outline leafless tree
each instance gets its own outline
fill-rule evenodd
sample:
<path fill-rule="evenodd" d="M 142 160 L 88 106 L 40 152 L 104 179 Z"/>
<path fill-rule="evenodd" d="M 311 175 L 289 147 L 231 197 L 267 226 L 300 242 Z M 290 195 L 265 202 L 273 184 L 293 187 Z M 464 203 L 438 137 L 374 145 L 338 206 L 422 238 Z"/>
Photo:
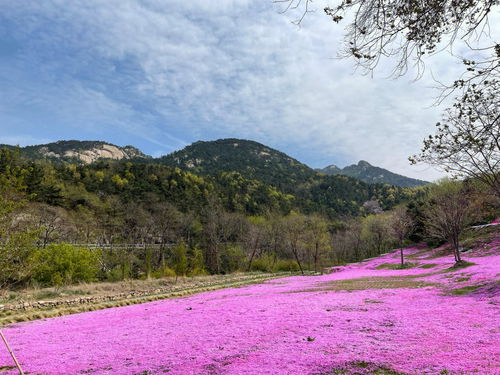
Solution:
<path fill-rule="evenodd" d="M 466 41 L 486 35 L 488 31 L 488 17 L 495 7 L 499 4 L 499 0 L 425 0 L 421 1 L 407 0 L 334 0 L 332 6 L 328 6 L 323 10 L 336 24 L 347 20 L 346 33 L 344 37 L 344 46 L 340 57 L 353 57 L 359 65 L 368 71 L 372 71 L 384 57 L 392 57 L 397 61 L 394 72 L 398 76 L 406 73 L 410 64 L 414 64 L 418 67 L 423 67 L 422 57 L 436 52 L 440 48 L 443 41 L 451 45 L 458 39 Z M 283 4 L 283 12 L 293 12 L 298 14 L 295 23 L 300 24 L 308 13 L 313 12 L 312 0 L 274 0 L 274 2 Z M 488 71 L 498 69 L 498 61 L 485 60 L 480 63 L 481 71 L 479 75 L 488 74 Z M 489 54 L 493 56 L 496 44 L 486 47 Z"/>
<path fill-rule="evenodd" d="M 301 241 L 302 241 L 306 226 L 305 218 L 302 214 L 293 213 L 284 219 L 284 230 L 286 242 L 296 261 L 302 274 L 304 274 L 304 271 L 301 260 L 302 256 L 302 252 Z"/>
<path fill-rule="evenodd" d="M 446 180 L 439 183 L 433 190 L 431 199 L 425 210 L 425 221 L 427 233 L 432 237 L 447 241 L 452 247 L 456 264 L 462 262 L 459 243 L 460 236 L 469 223 L 473 220 L 474 214 L 474 206 L 469 192 L 465 190 L 463 184 L 459 182 Z"/>
<path fill-rule="evenodd" d="M 428 137 L 424 142 L 424 146 L 420 154 L 410 158 L 411 163 L 424 162 L 438 166 L 445 171 L 462 178 L 474 178 L 489 186 L 497 197 L 500 197 L 500 79 L 485 84 L 469 88 L 460 101 L 456 102 L 452 108 L 448 109 L 443 123 L 438 123 L 436 135 Z"/>
<path fill-rule="evenodd" d="M 373 72 L 383 57 L 396 61 L 393 76 L 401 76 L 408 72 L 410 66 L 416 66 L 419 78 L 424 70 L 424 57 L 448 49 L 452 56 L 461 60 L 464 66 L 464 72 L 452 82 L 437 82 L 440 93 L 438 103 L 455 92 L 459 92 L 454 109 L 447 111 L 447 124 L 438 124 L 438 133 L 424 142 L 424 148 L 420 156 L 412 158 L 412 162 L 421 161 L 440 166 L 451 172 L 481 178 L 499 193 L 498 163 L 498 141 L 499 127 L 498 123 L 500 95 L 500 42 L 492 40 L 489 30 L 489 15 L 500 5 L 500 0 L 332 0 L 334 5 L 325 7 L 324 11 L 336 23 L 347 21 L 344 45 L 339 57 L 352 57 L 365 73 Z M 312 0 L 274 0 L 285 5 L 284 10 L 299 12 L 298 23 L 302 22 L 306 14 L 311 12 Z M 455 55 L 452 48 L 458 40 L 473 59 Z M 485 142 L 486 131 L 490 134 Z"/>
<path fill-rule="evenodd" d="M 408 213 L 406 207 L 400 206 L 393 211 L 391 218 L 390 224 L 394 237 L 397 239 L 400 250 L 401 262 L 401 267 L 404 267 L 404 262 L 403 243 L 406 238 L 412 233 L 414 229 L 414 225 L 412 217 Z"/>

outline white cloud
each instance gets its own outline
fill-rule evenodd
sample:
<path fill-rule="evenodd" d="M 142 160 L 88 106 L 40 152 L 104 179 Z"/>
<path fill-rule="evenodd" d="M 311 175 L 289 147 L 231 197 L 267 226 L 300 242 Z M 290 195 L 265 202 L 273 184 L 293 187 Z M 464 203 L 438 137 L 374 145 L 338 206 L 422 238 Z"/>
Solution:
<path fill-rule="evenodd" d="M 30 12 L 26 33 L 35 30 L 42 17 L 56 24 L 46 36 L 59 43 L 78 46 L 89 55 L 113 61 L 133 61 L 140 70 L 136 78 L 125 86 L 127 94 L 141 98 L 148 107 L 147 111 L 136 108 L 124 99 L 118 99 L 108 94 L 105 80 L 100 87 L 87 87 L 80 81 L 65 102 L 72 111 L 68 116 L 100 124 L 106 119 L 110 125 L 160 145 L 168 138 L 172 144 L 183 145 L 183 138 L 201 137 L 205 138 L 234 137 L 254 139 L 282 150 L 317 167 L 341 160 L 355 161 L 362 159 L 397 172 L 423 179 L 433 179 L 441 174 L 425 167 L 416 168 L 408 166 L 407 157 L 419 150 L 422 139 L 434 129 L 433 124 L 439 120 L 440 109 L 432 106 L 435 93 L 431 88 L 434 83 L 429 73 L 421 81 L 411 82 L 409 76 L 394 81 L 385 78 L 391 67 L 382 67 L 374 79 L 354 73 L 350 61 L 334 59 L 342 33 L 341 27 L 334 24 L 320 11 L 310 14 L 300 29 L 292 24 L 293 14 L 281 14 L 271 0 L 264 2 L 244 0 L 190 0 L 158 1 L 90 0 L 72 1 L 55 0 L 40 2 L 26 2 L 9 12 L 19 18 Z M 448 80 L 461 68 L 452 66 L 447 56 L 437 56 L 428 69 L 440 77 Z M 125 79 L 108 71 L 104 78 L 111 80 Z M 170 124 L 168 129 L 161 126 L 161 118 Z M 182 118 L 181 122 L 172 124 L 171 118 Z"/>

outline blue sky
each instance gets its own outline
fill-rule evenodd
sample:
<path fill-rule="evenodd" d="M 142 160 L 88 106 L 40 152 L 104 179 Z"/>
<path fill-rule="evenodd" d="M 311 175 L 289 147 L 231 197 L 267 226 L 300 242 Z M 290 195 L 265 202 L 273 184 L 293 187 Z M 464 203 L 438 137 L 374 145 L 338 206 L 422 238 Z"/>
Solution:
<path fill-rule="evenodd" d="M 433 106 L 435 93 L 429 73 L 414 83 L 412 74 L 396 80 L 388 79 L 389 62 L 372 77 L 355 72 L 351 61 L 335 59 L 343 31 L 323 14 L 321 1 L 314 3 L 318 11 L 309 15 L 300 28 L 291 22 L 297 15 L 292 13 L 280 14 L 280 6 L 269 0 L 189 0 L 71 0 L 0 0 L 0 142 L 23 145 L 44 143 L 63 139 L 102 140 L 121 145 L 131 144 L 156 157 L 179 149 L 195 141 L 232 137 L 256 140 L 285 152 L 315 168 L 333 164 L 343 166 L 363 159 L 396 172 L 423 179 L 434 179 L 442 174 L 426 166 L 410 167 L 406 158 L 419 150 L 422 138 L 433 132 L 435 122 L 439 120 L 441 109 Z M 451 58 L 441 56 L 429 63 L 427 71 L 445 80 L 462 69 Z"/>

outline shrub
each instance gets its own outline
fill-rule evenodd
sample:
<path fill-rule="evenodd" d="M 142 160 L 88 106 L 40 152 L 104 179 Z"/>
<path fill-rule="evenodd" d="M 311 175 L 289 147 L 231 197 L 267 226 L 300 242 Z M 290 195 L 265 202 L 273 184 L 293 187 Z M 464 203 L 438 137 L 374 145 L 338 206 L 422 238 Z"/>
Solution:
<path fill-rule="evenodd" d="M 208 273 L 205 268 L 205 266 L 203 254 L 202 250 L 197 247 L 195 247 L 192 252 L 191 256 L 189 258 L 189 264 L 188 275 L 191 276 L 196 276 L 207 275 Z"/>
<path fill-rule="evenodd" d="M 166 266 L 164 267 L 151 272 L 151 277 L 157 279 L 163 278 L 166 277 L 175 277 L 177 276 L 175 271 L 171 268 Z"/>
<path fill-rule="evenodd" d="M 251 271 L 264 272 L 271 272 L 273 271 L 274 261 L 274 257 L 270 255 L 262 255 L 252 261 L 251 270 Z"/>
<path fill-rule="evenodd" d="M 172 257 L 172 267 L 174 271 L 176 276 L 183 276 L 187 273 L 188 264 L 187 251 L 188 249 L 184 242 L 181 242 L 174 247 Z"/>
<path fill-rule="evenodd" d="M 34 255 L 34 261 L 37 266 L 34 272 L 33 279 L 45 286 L 59 286 L 79 282 L 90 282 L 95 281 L 100 268 L 100 252 L 74 246 L 64 243 L 52 244 L 44 248 L 37 250 Z"/>
<path fill-rule="evenodd" d="M 300 270 L 298 265 L 296 261 L 294 260 L 284 260 L 280 259 L 275 263 L 273 271 L 276 272 L 297 272 Z"/>
<path fill-rule="evenodd" d="M 224 273 L 230 273 L 239 270 L 245 261 L 245 255 L 243 251 L 240 246 L 234 245 L 228 245 L 221 251 L 220 258 L 221 271 Z"/>

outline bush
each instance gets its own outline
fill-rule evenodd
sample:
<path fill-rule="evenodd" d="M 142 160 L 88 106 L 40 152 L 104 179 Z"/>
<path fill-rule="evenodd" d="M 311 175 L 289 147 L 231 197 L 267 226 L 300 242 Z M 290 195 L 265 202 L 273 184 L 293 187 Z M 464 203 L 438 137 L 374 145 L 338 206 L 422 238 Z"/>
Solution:
<path fill-rule="evenodd" d="M 45 286 L 60 286 L 66 284 L 81 282 L 90 282 L 95 281 L 100 268 L 100 260 L 101 256 L 100 252 L 74 246 L 64 243 L 52 244 L 42 249 L 37 250 L 34 255 L 34 263 L 37 264 L 34 274 L 33 279 Z"/>
<path fill-rule="evenodd" d="M 222 273 L 230 273 L 239 270 L 245 261 L 245 255 L 240 246 L 228 245 L 221 252 L 220 257 L 220 261 L 221 269 Z"/>
<path fill-rule="evenodd" d="M 202 250 L 197 247 L 195 247 L 192 252 L 191 256 L 189 258 L 189 264 L 188 275 L 191 276 L 196 276 L 207 275 L 208 273 L 205 268 L 204 259 Z"/>
<path fill-rule="evenodd" d="M 174 246 L 172 257 L 172 267 L 177 277 L 178 276 L 183 276 L 187 273 L 188 263 L 187 253 L 188 249 L 186 245 L 182 242 Z"/>
<path fill-rule="evenodd" d="M 274 271 L 273 270 L 274 261 L 274 257 L 270 255 L 263 255 L 253 260 L 251 267 L 251 271 L 270 272 Z"/>
<path fill-rule="evenodd" d="M 177 276 L 175 271 L 172 269 L 166 266 L 161 269 L 153 271 L 151 274 L 152 277 L 155 278 L 171 277 L 175 277 Z"/>
<path fill-rule="evenodd" d="M 284 260 L 280 259 L 275 263 L 273 271 L 276 272 L 298 272 L 300 269 L 296 261 L 294 260 Z"/>

